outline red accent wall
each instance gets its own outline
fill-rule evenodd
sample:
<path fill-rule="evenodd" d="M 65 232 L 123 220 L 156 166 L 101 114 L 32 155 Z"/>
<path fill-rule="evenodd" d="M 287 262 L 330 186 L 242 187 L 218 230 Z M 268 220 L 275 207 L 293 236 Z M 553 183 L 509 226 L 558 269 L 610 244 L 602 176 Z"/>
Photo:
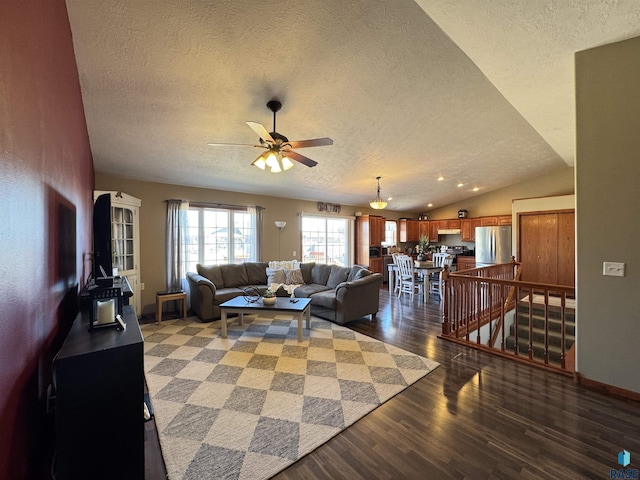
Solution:
<path fill-rule="evenodd" d="M 23 479 L 43 478 L 49 459 L 53 425 L 51 415 L 45 415 L 46 388 L 51 382 L 51 363 L 74 318 L 78 303 L 78 292 L 91 267 L 85 252 L 91 252 L 91 214 L 94 173 L 68 17 L 64 0 L 1 0 L 0 5 L 0 478 Z"/>

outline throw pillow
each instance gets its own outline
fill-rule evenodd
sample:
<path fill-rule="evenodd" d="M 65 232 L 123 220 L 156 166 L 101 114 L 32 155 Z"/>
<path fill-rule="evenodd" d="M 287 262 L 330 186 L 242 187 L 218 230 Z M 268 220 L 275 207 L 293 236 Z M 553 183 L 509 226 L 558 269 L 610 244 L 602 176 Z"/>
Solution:
<path fill-rule="evenodd" d="M 286 277 L 285 270 L 281 269 L 276 269 L 268 268 L 266 269 L 267 279 L 267 285 L 278 284 L 282 284 L 286 283 Z"/>
<path fill-rule="evenodd" d="M 299 285 L 304 284 L 304 280 L 301 269 L 294 269 L 292 270 L 287 270 L 286 273 L 286 282 L 284 283 L 291 285 Z"/>
<path fill-rule="evenodd" d="M 289 261 L 270 261 L 268 265 L 269 268 L 276 270 L 280 269 L 289 270 L 295 269 L 300 267 L 299 266 L 300 262 L 296 260 L 293 260 Z"/>

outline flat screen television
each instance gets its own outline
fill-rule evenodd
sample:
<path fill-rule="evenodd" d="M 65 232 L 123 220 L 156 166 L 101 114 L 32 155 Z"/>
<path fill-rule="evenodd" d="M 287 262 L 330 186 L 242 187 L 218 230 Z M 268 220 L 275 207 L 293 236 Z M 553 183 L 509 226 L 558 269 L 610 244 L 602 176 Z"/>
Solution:
<path fill-rule="evenodd" d="M 95 201 L 93 211 L 93 277 L 96 284 L 110 287 L 113 281 L 112 274 L 113 270 L 112 257 L 111 211 L 111 205 L 110 194 L 101 194 Z M 107 277 L 111 280 L 101 280 L 99 280 Z"/>

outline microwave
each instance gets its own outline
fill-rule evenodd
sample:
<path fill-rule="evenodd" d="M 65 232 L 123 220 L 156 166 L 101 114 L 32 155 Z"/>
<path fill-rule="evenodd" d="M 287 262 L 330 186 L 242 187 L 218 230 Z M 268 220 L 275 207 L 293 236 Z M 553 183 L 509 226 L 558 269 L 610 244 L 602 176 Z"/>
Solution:
<path fill-rule="evenodd" d="M 369 247 L 369 257 L 380 257 L 380 247 Z"/>

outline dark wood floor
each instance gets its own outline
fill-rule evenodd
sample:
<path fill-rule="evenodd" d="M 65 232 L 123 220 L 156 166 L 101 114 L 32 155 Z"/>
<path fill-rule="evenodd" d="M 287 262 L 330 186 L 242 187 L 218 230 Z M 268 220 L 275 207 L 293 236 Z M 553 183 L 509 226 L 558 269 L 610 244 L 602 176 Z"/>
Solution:
<path fill-rule="evenodd" d="M 632 454 L 630 468 L 640 467 L 640 403 L 611 397 L 575 384 L 572 379 L 480 352 L 437 338 L 440 331 L 440 304 L 434 297 L 427 305 L 417 300 L 390 298 L 385 288 L 381 293 L 381 310 L 373 322 L 366 320 L 351 322 L 348 326 L 354 330 L 440 362 L 440 367 L 363 418 L 334 438 L 274 477 L 279 480 L 318 479 L 499 479 L 515 478 L 542 479 L 610 478 L 610 470 L 618 468 L 616 454 L 624 448 Z M 147 422 L 147 479 L 162 479 L 165 474 L 152 421 Z"/>

